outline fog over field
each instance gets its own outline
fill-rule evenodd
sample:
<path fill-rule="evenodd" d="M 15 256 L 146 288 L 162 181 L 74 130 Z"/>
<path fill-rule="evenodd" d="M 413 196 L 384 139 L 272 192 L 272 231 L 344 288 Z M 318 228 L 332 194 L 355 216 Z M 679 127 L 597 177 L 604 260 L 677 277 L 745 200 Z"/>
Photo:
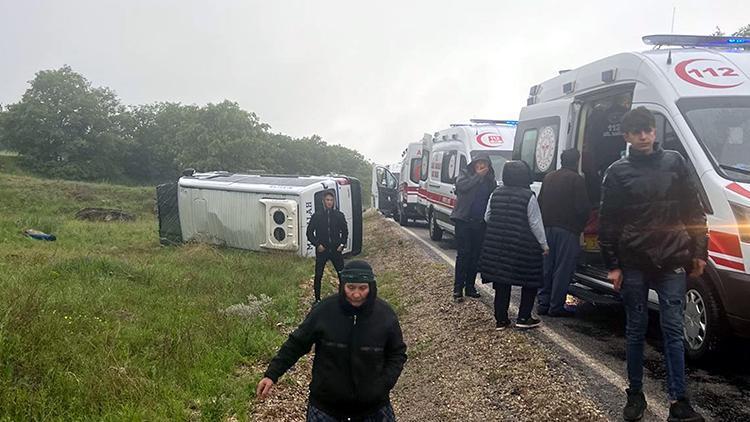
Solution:
<path fill-rule="evenodd" d="M 327 141 L 356 149 L 375 162 L 396 162 L 405 144 L 452 123 L 475 118 L 517 118 L 531 85 L 556 75 L 558 70 L 572 68 L 614 53 L 646 49 L 640 39 L 643 35 L 669 32 L 676 6 L 675 33 L 710 34 L 718 24 L 728 34 L 747 23 L 750 3 L 742 1 L 582 1 L 572 2 L 424 1 L 366 3 L 346 1 L 223 1 L 209 4 L 201 1 L 0 1 L 0 104 L 17 103 L 36 71 L 69 65 L 96 85 L 112 87 L 126 105 L 167 101 L 201 104 L 229 99 L 254 112 L 275 131 L 298 137 L 317 134 Z"/>

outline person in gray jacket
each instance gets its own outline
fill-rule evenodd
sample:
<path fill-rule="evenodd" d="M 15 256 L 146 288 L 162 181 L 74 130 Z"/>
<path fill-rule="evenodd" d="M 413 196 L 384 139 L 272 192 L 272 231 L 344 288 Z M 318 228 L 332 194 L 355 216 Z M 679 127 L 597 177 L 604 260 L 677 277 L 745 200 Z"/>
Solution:
<path fill-rule="evenodd" d="M 478 270 L 478 262 L 485 229 L 484 214 L 490 195 L 497 185 L 491 161 L 487 155 L 477 155 L 461 172 L 455 183 L 456 204 L 450 217 L 455 226 L 455 238 L 457 250 L 453 296 L 454 301 L 459 302 L 463 300 L 463 293 L 470 297 L 476 298 L 480 297 L 475 286 L 475 281 Z"/>

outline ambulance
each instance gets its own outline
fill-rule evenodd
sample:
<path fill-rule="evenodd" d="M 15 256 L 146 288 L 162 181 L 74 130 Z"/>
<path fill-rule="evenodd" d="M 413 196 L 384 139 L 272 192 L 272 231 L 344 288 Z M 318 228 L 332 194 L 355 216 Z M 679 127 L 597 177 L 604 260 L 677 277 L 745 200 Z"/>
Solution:
<path fill-rule="evenodd" d="M 413 142 L 408 144 L 407 148 L 402 152 L 402 160 L 400 170 L 400 179 L 398 187 L 398 221 L 402 226 L 406 226 L 409 220 L 417 220 L 423 218 L 418 209 L 419 201 L 418 193 L 421 174 L 422 152 L 422 142 Z M 431 139 L 431 135 L 425 133 L 425 137 Z"/>
<path fill-rule="evenodd" d="M 424 138 L 422 144 L 422 159 L 421 174 L 418 192 L 419 203 L 418 208 L 419 212 L 428 222 L 430 238 L 435 241 L 441 240 L 445 230 L 453 235 L 455 231 L 450 215 L 456 203 L 455 182 L 461 168 L 466 168 L 467 164 L 479 154 L 488 155 L 492 163 L 498 182 L 501 178 L 502 170 L 505 162 L 511 159 L 513 151 L 513 145 L 517 121 L 511 120 L 494 120 L 472 119 L 469 124 L 453 124 L 449 127 Z"/>
<path fill-rule="evenodd" d="M 684 335 L 687 357 L 700 360 L 718 349 L 728 333 L 750 337 L 750 187 L 750 50 L 750 38 L 671 35 L 644 36 L 643 41 L 654 48 L 644 52 L 617 54 L 560 74 L 556 77 L 531 87 L 526 107 L 521 110 L 512 157 L 526 161 L 534 171 L 536 190 L 546 174 L 560 168 L 560 153 L 574 146 L 582 152 L 581 168 L 592 203 L 598 204 L 602 176 L 607 167 L 625 153 L 626 146 L 619 126 L 622 115 L 629 109 L 642 106 L 653 112 L 656 118 L 657 140 L 665 149 L 679 151 L 688 163 L 691 178 L 697 188 L 709 225 L 709 264 L 703 278 L 687 280 Z M 598 213 L 595 207 L 583 236 L 584 251 L 570 292 L 593 302 L 617 299 L 597 248 Z M 657 296 L 652 290 L 649 295 L 650 307 L 658 309 Z"/>

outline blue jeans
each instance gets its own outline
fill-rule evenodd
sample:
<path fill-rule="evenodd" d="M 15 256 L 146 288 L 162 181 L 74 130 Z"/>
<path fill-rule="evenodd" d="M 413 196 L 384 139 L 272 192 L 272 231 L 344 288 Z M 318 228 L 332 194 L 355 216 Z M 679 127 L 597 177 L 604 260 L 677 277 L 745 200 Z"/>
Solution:
<path fill-rule="evenodd" d="M 648 308 L 647 304 L 649 287 L 657 292 L 659 299 L 660 324 L 663 338 L 663 350 L 667 374 L 667 382 L 669 398 L 675 400 L 685 397 L 686 390 L 683 333 L 683 319 L 686 284 L 686 275 L 683 269 L 661 273 L 646 273 L 632 269 L 625 269 L 621 293 L 626 312 L 626 352 L 629 386 L 632 391 L 642 391 L 643 381 L 643 358 L 645 338 L 648 325 Z"/>
<path fill-rule="evenodd" d="M 388 404 L 377 410 L 374 414 L 367 416 L 356 418 L 337 418 L 327 414 L 326 413 L 310 404 L 308 404 L 306 419 L 307 422 L 346 422 L 350 421 L 355 422 L 395 422 L 396 420 L 392 406 Z"/>
<path fill-rule="evenodd" d="M 578 235 L 565 229 L 556 227 L 550 227 L 545 230 L 550 251 L 544 260 L 544 284 L 538 295 L 538 310 L 553 313 L 563 311 L 568 288 L 576 268 L 579 254 L 581 250 Z"/>

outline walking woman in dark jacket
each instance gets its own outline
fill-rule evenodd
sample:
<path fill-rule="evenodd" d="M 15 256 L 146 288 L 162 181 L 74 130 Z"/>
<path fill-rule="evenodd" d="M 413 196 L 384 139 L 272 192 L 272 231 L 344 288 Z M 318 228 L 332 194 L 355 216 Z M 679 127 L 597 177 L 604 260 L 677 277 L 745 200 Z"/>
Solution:
<path fill-rule="evenodd" d="M 542 287 L 543 273 L 543 256 L 549 252 L 538 202 L 530 188 L 531 180 L 531 171 L 524 161 L 508 161 L 504 167 L 502 177 L 503 184 L 492 193 L 485 215 L 487 224 L 479 264 L 483 283 L 492 283 L 495 290 L 494 308 L 496 321 L 496 329 L 501 330 L 510 326 L 508 311 L 510 300 L 511 286 L 522 286 L 522 291 L 516 328 L 532 328 L 540 325 L 540 320 L 532 317 L 531 313 L 538 288 Z"/>

